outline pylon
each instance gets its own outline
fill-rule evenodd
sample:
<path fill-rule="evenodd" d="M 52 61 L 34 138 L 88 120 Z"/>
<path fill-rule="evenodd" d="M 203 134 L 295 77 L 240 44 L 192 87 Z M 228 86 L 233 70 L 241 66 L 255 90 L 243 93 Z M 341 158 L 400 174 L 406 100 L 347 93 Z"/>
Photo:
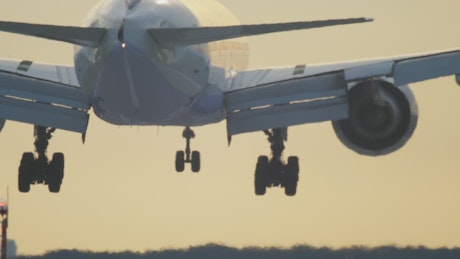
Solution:
<path fill-rule="evenodd" d="M 7 218 L 4 218 L 2 221 L 2 232 L 1 249 L 1 259 L 7 259 Z"/>

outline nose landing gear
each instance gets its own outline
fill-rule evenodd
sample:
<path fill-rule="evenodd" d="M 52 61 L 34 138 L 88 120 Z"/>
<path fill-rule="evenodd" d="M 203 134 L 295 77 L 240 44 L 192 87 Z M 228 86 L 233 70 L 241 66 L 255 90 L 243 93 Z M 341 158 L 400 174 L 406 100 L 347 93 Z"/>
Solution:
<path fill-rule="evenodd" d="M 285 148 L 284 143 L 287 139 L 287 129 L 271 129 L 263 132 L 268 136 L 268 140 L 271 144 L 272 156 L 270 160 L 268 156 L 260 156 L 256 165 L 255 178 L 255 191 L 256 195 L 264 195 L 266 192 L 266 188 L 277 187 L 281 187 L 285 189 L 285 194 L 288 196 L 294 196 L 297 191 L 297 185 L 299 178 L 299 162 L 298 157 L 293 156 L 289 157 L 287 163 L 283 162 L 282 154 Z"/>
<path fill-rule="evenodd" d="M 55 130 L 54 128 L 50 128 L 35 126 L 35 154 L 31 152 L 27 152 L 23 153 L 19 168 L 18 179 L 18 190 L 25 193 L 30 191 L 30 184 L 43 184 L 47 185 L 50 192 L 55 193 L 59 193 L 64 175 L 64 153 L 55 153 L 51 161 L 50 162 L 47 156 L 47 148 L 50 140 Z"/>
<path fill-rule="evenodd" d="M 176 156 L 175 164 L 176 170 L 179 173 L 183 172 L 185 168 L 185 164 L 191 164 L 191 166 L 192 172 L 197 173 L 200 171 L 201 167 L 201 156 L 199 151 L 193 151 L 192 153 L 190 146 L 191 139 L 195 138 L 195 135 L 193 131 L 190 127 L 186 127 L 183 132 L 183 136 L 186 140 L 186 147 L 185 152 L 183 151 L 177 151 Z"/>

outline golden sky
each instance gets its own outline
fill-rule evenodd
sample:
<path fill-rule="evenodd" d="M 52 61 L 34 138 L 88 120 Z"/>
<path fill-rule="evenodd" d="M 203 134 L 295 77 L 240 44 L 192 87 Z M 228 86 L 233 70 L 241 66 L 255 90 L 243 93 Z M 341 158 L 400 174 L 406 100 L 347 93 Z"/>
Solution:
<path fill-rule="evenodd" d="M 20 194 L 17 190 L 17 171 L 22 153 L 33 150 L 33 130 L 31 125 L 8 122 L 0 137 L 1 172 L 0 177 L 0 195 L 10 185 L 11 206 L 9 236 L 17 242 L 19 253 L 34 254 L 58 248 L 120 251 L 127 249 L 137 251 L 218 242 L 233 246 L 289 246 L 297 244 L 339 247 L 353 245 L 423 245 L 435 247 L 460 245 L 460 164 L 458 156 L 460 145 L 460 90 L 452 77 L 413 85 L 420 112 L 418 127 L 413 137 L 403 149 L 386 157 L 372 158 L 360 156 L 348 150 L 337 140 L 329 123 L 291 127 L 285 155 L 299 155 L 301 171 L 297 197 L 287 198 L 282 189 L 272 189 L 263 197 L 255 197 L 253 189 L 253 173 L 258 155 L 269 153 L 269 146 L 261 132 L 234 137 L 232 146 L 228 149 L 224 123 L 194 129 L 197 136 L 191 147 L 202 151 L 202 172 L 197 175 L 186 173 L 179 175 L 174 172 L 174 153 L 185 146 L 181 128 L 133 127 L 118 127 L 107 124 L 92 115 L 85 146 L 77 134 L 58 131 L 51 142 L 49 153 L 62 152 L 66 154 L 66 173 L 61 193 L 51 195 L 45 186 L 32 186 L 30 194 Z M 249 40 L 251 51 L 251 67 L 263 67 L 302 64 L 310 64 L 397 55 L 455 48 L 460 46 L 460 35 L 458 31 L 460 2 L 449 0 L 374 0 L 295 0 L 277 1 L 255 0 L 219 0 L 233 11 L 242 23 L 262 23 L 366 16 L 376 18 L 374 23 L 256 37 Z M 62 1 L 44 0 L 36 1 L 0 1 L 0 19 L 40 23 L 78 25 L 97 0 Z M 0 33 L 0 58 L 24 59 L 72 65 L 73 47 L 65 44 Z"/>

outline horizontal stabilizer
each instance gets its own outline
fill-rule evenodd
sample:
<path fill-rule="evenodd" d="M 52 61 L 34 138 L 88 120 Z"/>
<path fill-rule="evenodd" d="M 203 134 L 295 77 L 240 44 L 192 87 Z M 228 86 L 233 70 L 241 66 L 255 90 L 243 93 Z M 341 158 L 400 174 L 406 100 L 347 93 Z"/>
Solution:
<path fill-rule="evenodd" d="M 0 31 L 38 37 L 48 39 L 70 43 L 77 45 L 91 47 L 96 47 L 100 45 L 102 38 L 107 29 L 102 28 L 91 28 L 77 27 L 65 26 L 47 25 L 35 24 L 12 22 L 8 22 L 0 21 Z"/>
<path fill-rule="evenodd" d="M 320 21 L 300 22 L 252 25 L 242 25 L 218 27 L 207 27 L 185 28 L 170 28 L 150 29 L 149 31 L 151 35 L 157 43 L 163 46 L 178 46 L 199 44 L 222 40 L 248 36 L 252 36 L 278 32 L 318 28 L 332 26 L 369 22 L 374 21 L 369 18 L 353 18 L 351 19 L 341 19 Z"/>

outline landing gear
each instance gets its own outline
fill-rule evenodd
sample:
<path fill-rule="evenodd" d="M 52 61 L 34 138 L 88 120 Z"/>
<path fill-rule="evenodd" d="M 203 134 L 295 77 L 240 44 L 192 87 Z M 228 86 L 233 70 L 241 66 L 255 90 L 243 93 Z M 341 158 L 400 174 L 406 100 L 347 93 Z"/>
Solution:
<path fill-rule="evenodd" d="M 43 184 L 47 185 L 50 192 L 55 193 L 59 193 L 64 175 L 64 155 L 61 153 L 55 153 L 51 161 L 50 162 L 47 156 L 47 148 L 50 140 L 55 130 L 54 128 L 50 128 L 35 126 L 35 154 L 30 152 L 23 153 L 23 154 L 19 168 L 18 181 L 18 188 L 20 192 L 30 192 L 30 184 Z"/>
<path fill-rule="evenodd" d="M 262 156 L 259 157 L 256 167 L 255 176 L 255 191 L 256 195 L 264 195 L 266 192 L 266 188 L 275 187 L 281 187 L 285 189 L 285 194 L 288 196 L 294 196 L 297 191 L 297 183 L 299 179 L 299 162 L 298 157 L 293 156 L 288 158 L 287 164 L 283 161 L 282 154 L 285 148 L 284 143 L 287 139 L 287 129 L 271 129 L 263 132 L 268 136 L 268 140 L 271 144 L 272 157 Z"/>
<path fill-rule="evenodd" d="M 201 157 L 200 152 L 196 151 L 191 152 L 190 144 L 191 140 L 191 139 L 195 138 L 195 135 L 193 131 L 190 127 L 186 127 L 183 132 L 183 136 L 186 140 L 186 147 L 185 152 L 183 151 L 177 151 L 176 156 L 175 164 L 176 170 L 179 173 L 183 172 L 185 168 L 185 163 L 190 163 L 191 165 L 192 172 L 197 173 L 200 171 L 201 167 Z"/>

